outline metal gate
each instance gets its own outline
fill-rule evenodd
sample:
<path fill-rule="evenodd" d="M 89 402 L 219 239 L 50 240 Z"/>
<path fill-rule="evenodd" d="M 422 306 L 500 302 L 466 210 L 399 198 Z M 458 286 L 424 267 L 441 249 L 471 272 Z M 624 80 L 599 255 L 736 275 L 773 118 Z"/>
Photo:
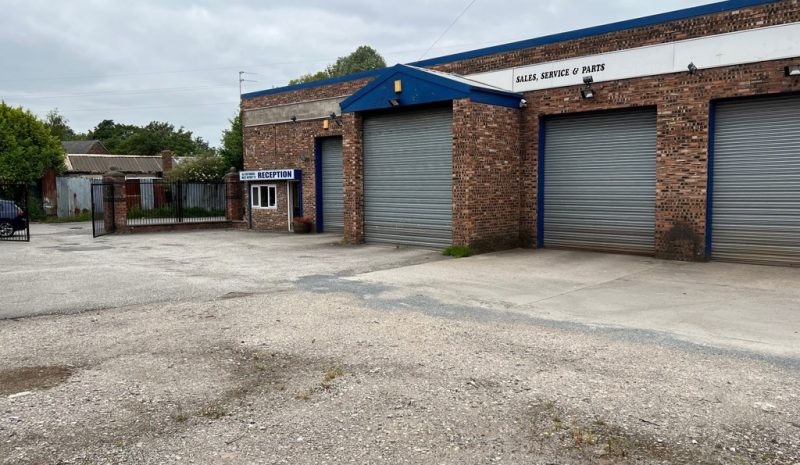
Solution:
<path fill-rule="evenodd" d="M 93 237 L 99 237 L 114 232 L 115 228 L 114 213 L 114 183 L 95 183 L 91 185 L 92 228 Z"/>
<path fill-rule="evenodd" d="M 800 112 L 800 95 L 721 102 L 716 105 L 712 168 L 713 172 L 711 215 L 711 256 L 716 259 L 763 263 L 776 263 L 800 265 Z"/>
<path fill-rule="evenodd" d="M 547 247 L 581 248 L 650 254 L 654 253 L 655 220 L 656 114 L 654 109 L 565 116 L 546 120 L 544 140 L 544 168 L 541 188 L 544 198 L 543 221 L 543 245 Z"/>
<path fill-rule="evenodd" d="M 29 209 L 29 195 L 27 186 L 22 184 L 4 184 L 0 183 L 0 241 L 21 241 L 28 242 L 30 238 Z"/>
<path fill-rule="evenodd" d="M 326 138 L 321 141 L 322 198 L 323 228 L 324 232 L 343 232 L 344 228 L 343 212 L 344 208 L 343 191 L 342 138 Z"/>
<path fill-rule="evenodd" d="M 452 108 L 437 108 L 365 117 L 363 137 L 364 189 L 364 229 L 366 242 L 400 244 L 427 247 L 446 247 L 452 243 Z"/>

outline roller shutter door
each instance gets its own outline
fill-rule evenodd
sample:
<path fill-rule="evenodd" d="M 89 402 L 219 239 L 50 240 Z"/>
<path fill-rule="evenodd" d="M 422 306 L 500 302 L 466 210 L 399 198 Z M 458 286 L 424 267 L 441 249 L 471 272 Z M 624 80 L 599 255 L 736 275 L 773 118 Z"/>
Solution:
<path fill-rule="evenodd" d="M 364 121 L 363 143 L 364 167 L 364 221 L 365 241 L 375 243 L 403 244 L 424 247 L 446 247 L 452 243 L 452 110 L 447 108 L 420 110 L 367 117 Z"/>
<path fill-rule="evenodd" d="M 342 140 L 338 138 L 327 138 L 322 140 L 321 145 L 322 187 L 322 198 L 323 226 L 324 232 L 343 232 L 344 228 L 343 217 L 343 175 L 342 152 Z"/>
<path fill-rule="evenodd" d="M 800 265 L 800 112 L 800 95 L 770 98 L 719 103 L 716 108 L 713 169 L 712 228 L 712 257 L 716 259 Z"/>
<path fill-rule="evenodd" d="M 656 122 L 656 110 L 637 110 L 553 118 L 545 121 L 544 190 L 544 246 L 549 247 L 582 248 L 650 254 L 654 253 L 655 210 Z"/>

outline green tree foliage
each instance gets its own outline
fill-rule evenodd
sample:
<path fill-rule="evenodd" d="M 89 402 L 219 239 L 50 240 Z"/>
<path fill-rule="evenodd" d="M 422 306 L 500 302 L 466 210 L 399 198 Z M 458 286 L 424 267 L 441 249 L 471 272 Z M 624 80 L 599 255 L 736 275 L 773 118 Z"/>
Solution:
<path fill-rule="evenodd" d="M 225 162 L 227 168 L 234 167 L 239 170 L 243 169 L 243 141 L 241 120 L 239 114 L 229 121 L 231 125 L 230 129 L 224 129 L 222 136 L 222 145 L 218 152 Z"/>
<path fill-rule="evenodd" d="M 116 123 L 112 120 L 104 120 L 88 133 L 88 139 L 100 139 L 111 154 L 126 154 L 155 155 L 166 149 L 172 150 L 177 156 L 189 156 L 209 153 L 213 151 L 205 140 L 200 137 L 193 137 L 192 131 L 187 131 L 182 127 L 176 130 L 173 124 L 162 122 L 152 122 L 142 127 L 134 125 Z"/>
<path fill-rule="evenodd" d="M 80 139 L 78 136 L 69 125 L 67 118 L 60 114 L 57 108 L 49 111 L 46 115 L 43 123 L 49 128 L 51 133 L 61 141 Z"/>
<path fill-rule="evenodd" d="M 0 180 L 32 184 L 42 177 L 46 169 L 51 168 L 61 171 L 64 166 L 64 153 L 58 138 L 51 134 L 49 128 L 29 111 L 9 106 L 0 101 Z"/>
<path fill-rule="evenodd" d="M 384 59 L 374 48 L 365 45 L 359 47 L 351 54 L 337 59 L 335 63 L 327 66 L 325 70 L 310 74 L 304 75 L 289 82 L 290 85 L 343 76 L 350 74 L 386 67 L 386 63 Z"/>
<path fill-rule="evenodd" d="M 223 179 L 227 169 L 226 162 L 222 157 L 210 154 L 203 154 L 198 156 L 182 160 L 179 164 L 169 171 L 164 174 L 164 178 L 172 182 L 178 181 L 189 182 L 202 182 L 219 181 Z"/>

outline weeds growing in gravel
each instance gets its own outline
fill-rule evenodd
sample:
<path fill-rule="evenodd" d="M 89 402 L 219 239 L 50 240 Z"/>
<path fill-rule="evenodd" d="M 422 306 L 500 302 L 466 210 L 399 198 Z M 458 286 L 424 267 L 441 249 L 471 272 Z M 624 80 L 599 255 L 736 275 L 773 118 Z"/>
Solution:
<path fill-rule="evenodd" d="M 344 375 L 343 369 L 339 367 L 335 367 L 327 370 L 324 375 L 323 382 L 329 382 L 335 379 Z"/>
<path fill-rule="evenodd" d="M 202 408 L 200 412 L 201 416 L 213 419 L 218 419 L 228 414 L 227 413 L 222 406 L 215 404 L 209 404 Z"/>

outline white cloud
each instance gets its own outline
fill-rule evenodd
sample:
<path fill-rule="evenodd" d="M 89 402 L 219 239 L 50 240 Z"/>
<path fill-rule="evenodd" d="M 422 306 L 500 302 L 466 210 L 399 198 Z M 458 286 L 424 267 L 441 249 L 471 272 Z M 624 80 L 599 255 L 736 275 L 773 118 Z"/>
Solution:
<path fill-rule="evenodd" d="M 288 2 L 239 1 L 73 0 L 68 2 L 0 0 L 0 57 L 0 98 L 11 104 L 24 106 L 41 115 L 57 106 L 76 130 L 85 131 L 104 119 L 141 125 L 155 119 L 183 126 L 215 144 L 237 108 L 237 70 L 257 71 L 259 83 L 247 84 L 246 91 L 283 85 L 290 79 L 317 70 L 365 43 L 377 48 L 390 64 L 415 61 L 467 4 L 467 0 L 407 0 L 399 4 L 353 0 L 331 1 L 316 0 Z M 667 11 L 705 3 L 701 0 L 670 0 L 655 3 L 630 0 L 546 0 L 539 2 L 478 0 L 426 58 Z"/>

